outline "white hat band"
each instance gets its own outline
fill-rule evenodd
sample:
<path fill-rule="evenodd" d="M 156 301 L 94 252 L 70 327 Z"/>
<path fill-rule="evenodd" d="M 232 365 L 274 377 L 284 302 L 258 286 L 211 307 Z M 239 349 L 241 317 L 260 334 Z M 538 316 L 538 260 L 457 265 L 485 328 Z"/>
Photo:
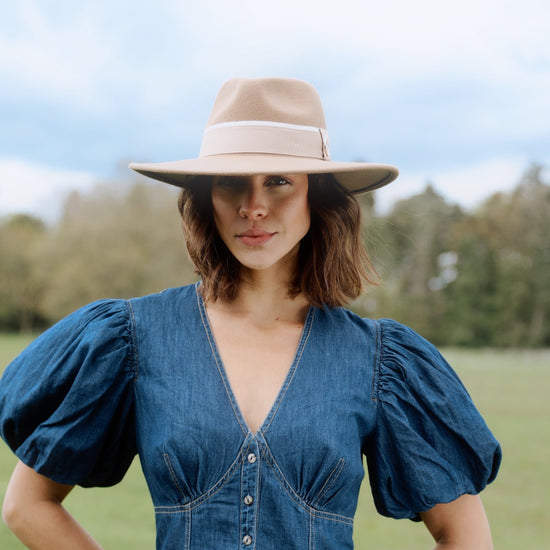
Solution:
<path fill-rule="evenodd" d="M 328 133 L 324 128 L 320 128 L 267 121 L 237 121 L 212 125 L 205 130 L 199 157 L 206 157 L 215 155 L 241 153 L 262 153 L 314 158 L 330 160 Z"/>

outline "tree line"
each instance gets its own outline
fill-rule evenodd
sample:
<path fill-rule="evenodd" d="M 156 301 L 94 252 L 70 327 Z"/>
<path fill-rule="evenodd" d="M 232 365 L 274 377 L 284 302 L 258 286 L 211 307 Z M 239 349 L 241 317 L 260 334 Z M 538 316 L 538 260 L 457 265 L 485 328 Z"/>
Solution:
<path fill-rule="evenodd" d="M 364 316 L 394 318 L 412 327 L 437 345 L 539 347 L 550 346 L 550 184 L 543 180 L 543 166 L 532 164 L 512 191 L 494 194 L 473 210 L 467 210 L 449 202 L 429 185 L 421 193 L 396 203 L 386 215 L 376 212 L 376 193 L 359 196 L 364 220 L 364 237 L 372 262 L 380 276 L 381 284 L 371 288 L 350 306 Z M 23 214 L 13 215 L 0 220 L 0 331 L 39 331 L 83 305 L 98 298 L 137 296 L 196 281 L 194 270 L 187 256 L 176 205 L 177 190 L 163 185 L 136 180 L 123 184 L 99 185 L 87 194 L 74 192 L 66 200 L 61 218 L 51 226 L 38 218 Z"/>

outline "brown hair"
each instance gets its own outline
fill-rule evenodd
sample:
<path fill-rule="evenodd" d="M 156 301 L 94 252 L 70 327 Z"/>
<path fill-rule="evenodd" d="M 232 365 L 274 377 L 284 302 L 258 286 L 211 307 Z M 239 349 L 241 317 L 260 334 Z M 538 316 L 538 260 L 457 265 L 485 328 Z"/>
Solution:
<path fill-rule="evenodd" d="M 311 217 L 310 229 L 301 242 L 296 271 L 289 287 L 289 295 L 294 298 L 301 293 L 311 305 L 335 307 L 343 305 L 359 296 L 366 283 L 377 284 L 378 277 L 361 242 L 360 235 L 361 229 L 360 208 L 354 196 L 339 185 L 332 174 L 315 174 L 308 176 L 309 184 L 308 195 Z M 241 279 L 241 266 L 220 238 L 214 220 L 211 200 L 212 176 L 197 176 L 190 178 L 188 185 L 182 189 L 178 201 L 188 252 L 203 283 L 203 294 L 206 300 L 231 300 L 236 297 Z"/>

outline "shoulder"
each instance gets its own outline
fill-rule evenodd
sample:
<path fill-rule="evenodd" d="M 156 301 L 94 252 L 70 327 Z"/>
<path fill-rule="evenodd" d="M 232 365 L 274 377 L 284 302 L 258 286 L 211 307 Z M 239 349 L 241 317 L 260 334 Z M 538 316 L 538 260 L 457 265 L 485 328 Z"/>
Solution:
<path fill-rule="evenodd" d="M 456 382 L 460 383 L 456 374 L 437 347 L 410 327 L 390 319 L 380 319 L 377 323 L 379 327 L 380 341 L 380 369 L 382 374 L 390 372 L 399 372 L 405 378 L 411 381 L 417 377 L 426 380 L 428 376 L 435 376 L 443 382 L 451 379 Z"/>
<path fill-rule="evenodd" d="M 347 334 L 349 337 L 370 338 L 376 339 L 376 335 L 380 329 L 378 321 L 371 319 L 362 317 L 350 310 L 342 307 L 331 308 L 325 307 L 316 309 L 316 322 L 321 328 L 334 334 L 339 333 Z"/>
<path fill-rule="evenodd" d="M 375 396 L 392 386 L 399 380 L 407 386 L 416 386 L 417 390 L 427 391 L 427 380 L 439 387 L 452 383 L 461 387 L 462 385 L 453 369 L 434 345 L 410 327 L 392 319 L 374 319 L 366 318 L 344 308 L 324 309 L 319 311 L 318 323 L 324 328 L 323 336 L 328 336 L 332 346 L 336 343 L 363 357 L 368 357 L 373 369 Z"/>
<path fill-rule="evenodd" d="M 179 287 L 166 289 L 158 293 L 128 300 L 128 306 L 130 311 L 132 332 L 136 353 L 141 364 L 146 356 L 151 356 L 154 349 L 163 354 L 167 341 L 178 342 L 182 346 L 186 346 L 197 338 L 203 326 L 201 315 L 201 302 L 198 291 L 198 283 Z"/>
<path fill-rule="evenodd" d="M 367 338 L 376 346 L 378 351 L 383 357 L 402 348 L 412 353 L 429 353 L 439 357 L 439 353 L 435 346 L 411 328 L 395 320 L 386 318 L 374 319 L 363 317 L 348 309 L 341 308 L 321 308 L 317 310 L 317 323 L 326 330 L 335 334 L 339 332 L 351 337 Z"/>
<path fill-rule="evenodd" d="M 108 357 L 113 360 L 117 357 L 125 370 L 133 370 L 132 352 L 133 342 L 133 330 L 130 311 L 126 299 L 103 299 L 85 305 L 59 321 L 35 339 L 6 369 L 2 380 L 6 383 L 12 376 L 16 379 L 25 372 L 51 372 L 52 377 L 74 376 L 83 364 L 88 362 L 97 364 L 98 357 Z"/>
<path fill-rule="evenodd" d="M 425 354 L 430 355 L 439 360 L 442 357 L 436 347 L 429 341 L 412 328 L 397 321 L 392 319 L 383 318 L 376 321 L 380 335 L 380 340 L 382 352 L 388 353 L 395 352 L 401 349 L 404 353 L 408 353 L 424 355 Z"/>
<path fill-rule="evenodd" d="M 78 309 L 56 323 L 37 338 L 28 348 L 32 349 L 36 347 L 41 348 L 47 347 L 54 350 L 62 343 L 68 346 L 72 346 L 93 340 L 98 342 L 107 340 L 114 341 L 119 337 L 126 338 L 131 331 L 130 313 L 127 301 L 122 299 L 101 299 L 88 304 Z"/>
<path fill-rule="evenodd" d="M 197 291 L 198 283 L 178 287 L 168 288 L 156 293 L 138 297 L 131 298 L 128 302 L 131 309 L 138 308 L 163 308 L 173 304 L 179 305 L 189 303 L 196 303 L 197 299 Z"/>

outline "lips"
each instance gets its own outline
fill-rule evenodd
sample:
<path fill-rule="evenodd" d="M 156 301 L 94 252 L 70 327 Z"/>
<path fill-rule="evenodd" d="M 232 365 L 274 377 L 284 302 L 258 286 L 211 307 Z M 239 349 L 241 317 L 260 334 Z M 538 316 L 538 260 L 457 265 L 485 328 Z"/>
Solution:
<path fill-rule="evenodd" d="M 237 234 L 237 239 L 241 242 L 246 246 L 252 247 L 256 246 L 260 246 L 268 242 L 275 234 L 275 233 L 255 229 L 251 229 L 241 233 Z"/>

